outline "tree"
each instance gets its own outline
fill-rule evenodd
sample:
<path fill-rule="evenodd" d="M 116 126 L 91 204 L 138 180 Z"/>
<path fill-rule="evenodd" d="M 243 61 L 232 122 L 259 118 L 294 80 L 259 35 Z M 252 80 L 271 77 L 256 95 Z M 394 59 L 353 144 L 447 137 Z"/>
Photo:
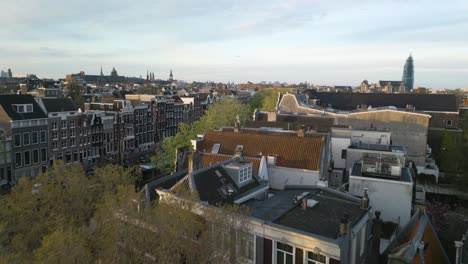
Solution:
<path fill-rule="evenodd" d="M 84 107 L 85 100 L 83 96 L 85 87 L 75 82 L 69 82 L 65 87 L 65 91 L 66 91 L 68 96 L 74 101 L 77 106 L 77 107 L 82 108 Z"/>
<path fill-rule="evenodd" d="M 203 133 L 208 130 L 219 129 L 226 126 L 234 126 L 238 115 L 241 122 L 251 119 L 251 113 L 249 107 L 232 99 L 226 99 L 224 100 L 213 104 L 201 118 L 200 120 L 195 122 L 191 125 L 183 123 L 179 124 L 179 132 L 174 137 L 168 138 L 163 141 L 162 146 L 156 149 L 155 155 L 152 159 L 152 162 L 156 164 L 157 169 L 163 174 L 167 174 L 173 172 L 175 167 L 175 157 L 176 149 L 187 147 L 192 150 L 191 140 L 195 138 L 197 134 Z"/>

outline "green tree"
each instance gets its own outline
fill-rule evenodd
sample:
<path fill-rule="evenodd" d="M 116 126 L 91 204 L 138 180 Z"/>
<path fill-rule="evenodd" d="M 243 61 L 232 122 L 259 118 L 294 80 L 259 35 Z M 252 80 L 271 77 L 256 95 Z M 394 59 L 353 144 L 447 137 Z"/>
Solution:
<path fill-rule="evenodd" d="M 85 101 L 84 97 L 83 96 L 85 87 L 75 82 L 69 82 L 65 87 L 65 89 L 64 89 L 67 95 L 74 101 L 77 106 L 78 107 L 83 109 Z"/>
<path fill-rule="evenodd" d="M 163 141 L 162 146 L 156 149 L 155 155 L 151 160 L 162 174 L 167 174 L 173 172 L 175 167 L 175 159 L 176 149 L 187 147 L 192 150 L 191 140 L 195 138 L 197 134 L 203 133 L 208 130 L 219 129 L 226 126 L 234 126 L 238 115 L 240 121 L 242 123 L 251 118 L 251 114 L 249 106 L 240 103 L 232 99 L 225 99 L 210 106 L 206 113 L 197 121 L 190 125 L 183 123 L 179 124 L 179 132 L 174 137 L 168 138 Z"/>

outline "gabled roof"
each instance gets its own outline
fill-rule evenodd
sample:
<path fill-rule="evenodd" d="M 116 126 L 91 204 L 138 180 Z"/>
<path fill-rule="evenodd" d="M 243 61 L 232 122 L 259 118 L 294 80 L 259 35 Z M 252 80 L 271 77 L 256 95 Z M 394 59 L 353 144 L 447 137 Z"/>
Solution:
<path fill-rule="evenodd" d="M 450 263 L 450 262 L 425 211 L 421 210 L 415 214 L 407 225 L 388 247 L 384 253 L 384 256 L 390 259 L 395 259 L 402 260 L 402 263 Z"/>
<path fill-rule="evenodd" d="M 42 109 L 35 100 L 33 96 L 29 95 L 0 95 L 0 105 L 4 110 L 9 117 L 13 120 L 23 120 L 43 118 L 47 118 L 47 116 Z M 19 113 L 15 110 L 13 106 L 15 104 L 33 104 L 33 111 L 29 113 Z"/>
<path fill-rule="evenodd" d="M 68 98 L 43 98 L 41 99 L 45 108 L 48 113 L 54 112 L 75 111 L 77 110 L 77 107 L 72 99 Z"/>
<path fill-rule="evenodd" d="M 416 111 L 444 111 L 457 112 L 457 100 L 455 94 L 398 94 L 376 93 L 337 93 L 315 92 L 310 92 L 310 98 L 320 99 L 320 104 L 326 106 L 331 105 L 333 109 L 344 110 L 356 110 L 357 106 L 364 105 L 375 107 L 395 106 L 396 107 L 405 109 L 408 104 L 414 106 Z"/>
<path fill-rule="evenodd" d="M 311 137 L 302 137 L 264 134 L 253 134 L 243 132 L 239 133 L 227 131 L 207 131 L 199 150 L 206 152 L 211 152 L 214 144 L 220 144 L 219 154 L 234 155 L 235 148 L 238 144 L 243 146 L 243 155 L 246 157 L 258 157 L 262 155 L 276 155 L 277 159 L 276 166 L 313 170 L 318 171 L 320 168 L 321 156 L 324 140 L 323 136 Z"/>

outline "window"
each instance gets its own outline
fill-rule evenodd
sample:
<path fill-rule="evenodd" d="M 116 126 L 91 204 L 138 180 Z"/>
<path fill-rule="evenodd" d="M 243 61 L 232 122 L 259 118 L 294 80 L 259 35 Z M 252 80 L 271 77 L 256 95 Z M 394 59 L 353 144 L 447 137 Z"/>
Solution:
<path fill-rule="evenodd" d="M 42 130 L 40 133 L 40 137 L 41 143 L 46 143 L 46 141 L 47 135 L 45 130 Z"/>
<path fill-rule="evenodd" d="M 67 142 L 65 139 L 63 142 L 62 140 L 61 147 L 63 148 L 67 148 Z"/>
<path fill-rule="evenodd" d="M 318 253 L 317 254 L 312 252 L 307 252 L 307 264 L 325 264 L 326 262 L 326 256 L 322 255 Z"/>
<path fill-rule="evenodd" d="M 31 133 L 32 137 L 32 144 L 38 144 L 39 142 L 39 136 L 37 131 Z"/>
<path fill-rule="evenodd" d="M 29 113 L 33 112 L 33 105 L 31 104 L 13 104 L 13 108 L 19 113 Z"/>
<path fill-rule="evenodd" d="M 53 143 L 53 150 L 57 150 L 58 148 L 58 143 L 59 142 L 55 141 Z"/>
<path fill-rule="evenodd" d="M 62 132 L 61 130 L 62 138 L 66 138 L 67 136 L 67 131 L 66 130 L 62 130 Z"/>
<path fill-rule="evenodd" d="M 61 125 L 62 129 L 66 129 L 67 127 L 67 121 L 61 121 Z"/>
<path fill-rule="evenodd" d="M 24 165 L 26 166 L 31 164 L 31 162 L 30 151 L 25 151 L 24 154 Z"/>
<path fill-rule="evenodd" d="M 54 131 L 56 132 L 52 132 L 52 139 L 54 140 L 58 140 L 58 132 Z"/>
<path fill-rule="evenodd" d="M 26 146 L 30 144 L 30 134 L 28 131 L 27 133 L 23 133 L 23 146 Z"/>
<path fill-rule="evenodd" d="M 278 242 L 276 242 L 276 263 L 279 264 L 293 264 L 293 256 L 294 258 L 293 251 L 293 247 L 289 245 Z"/>
<path fill-rule="evenodd" d="M 47 152 L 46 148 L 42 148 L 41 151 L 41 161 L 43 162 L 47 161 Z"/>
<path fill-rule="evenodd" d="M 75 144 L 75 139 L 70 139 L 70 146 L 73 147 L 77 144 Z"/>
<path fill-rule="evenodd" d="M 22 157 L 21 152 L 16 152 L 15 155 L 15 167 L 21 167 L 22 165 Z"/>
<path fill-rule="evenodd" d="M 75 120 L 71 120 L 70 123 L 70 128 L 74 128 L 75 126 Z"/>
<path fill-rule="evenodd" d="M 346 154 L 347 150 L 345 149 L 341 151 L 341 157 L 342 159 L 346 159 Z"/>
<path fill-rule="evenodd" d="M 57 122 L 52 122 L 52 128 L 53 130 L 57 130 L 58 128 Z"/>
<path fill-rule="evenodd" d="M 340 264 L 340 260 L 335 259 L 331 258 L 329 258 L 329 264 Z"/>
<path fill-rule="evenodd" d="M 70 137 L 75 137 L 75 130 L 71 130 L 70 133 Z"/>
<path fill-rule="evenodd" d="M 252 167 L 250 166 L 247 167 L 239 170 L 239 183 L 242 183 L 252 178 Z"/>
<path fill-rule="evenodd" d="M 34 150 L 33 151 L 33 162 L 34 164 L 39 163 L 39 151 L 40 150 L 36 149 Z"/>
<path fill-rule="evenodd" d="M 446 120 L 446 126 L 452 126 L 452 120 Z"/>
<path fill-rule="evenodd" d="M 15 134 L 14 139 L 15 148 L 16 147 L 20 147 L 21 145 L 21 134 Z"/>

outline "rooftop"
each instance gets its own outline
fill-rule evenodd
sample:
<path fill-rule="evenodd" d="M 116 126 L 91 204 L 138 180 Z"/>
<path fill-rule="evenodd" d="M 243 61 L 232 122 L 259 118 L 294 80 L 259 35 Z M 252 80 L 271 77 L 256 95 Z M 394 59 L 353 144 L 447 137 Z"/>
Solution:
<path fill-rule="evenodd" d="M 372 178 L 385 179 L 398 181 L 403 182 L 407 182 L 411 183 L 412 182 L 412 178 L 411 173 L 409 168 L 405 167 L 401 168 L 401 172 L 399 177 L 396 177 L 382 174 L 363 172 L 362 169 L 362 165 L 360 161 L 359 162 L 355 162 L 352 167 L 352 171 L 350 175 L 352 178 L 352 176 L 363 177 Z"/>
<path fill-rule="evenodd" d="M 354 198 L 328 190 L 315 187 L 310 188 L 294 189 L 289 189 L 273 192 L 271 198 L 260 201 L 253 199 L 243 204 L 250 208 L 251 216 L 261 220 L 285 226 L 313 234 L 333 239 L 337 238 L 339 234 L 340 219 L 346 214 L 348 215 L 352 225 L 358 222 L 368 210 L 360 209 L 360 203 Z M 305 199 L 312 199 L 318 202 L 315 206 L 304 209 L 301 208 L 301 202 L 294 202 L 295 197 L 302 195 L 304 193 L 308 193 Z"/>
<path fill-rule="evenodd" d="M 455 94 L 398 94 L 376 93 L 332 93 L 309 91 L 310 98 L 320 99 L 320 105 L 331 105 L 334 109 L 343 110 L 356 110 L 358 106 L 365 105 L 375 107 L 393 106 L 399 108 L 405 109 L 407 105 L 411 105 L 415 107 L 416 111 L 444 111 L 457 112 L 457 100 Z"/>
<path fill-rule="evenodd" d="M 243 145 L 243 155 L 246 157 L 260 157 L 264 155 L 277 155 L 277 166 L 313 170 L 319 170 L 320 166 L 322 151 L 324 140 L 324 136 L 303 137 L 280 135 L 262 134 L 242 132 L 238 133 L 229 131 L 207 131 L 203 141 L 198 149 L 205 152 L 211 152 L 214 144 L 220 144 L 218 154 L 234 155 L 236 146 Z"/>
<path fill-rule="evenodd" d="M 68 98 L 41 98 L 43 104 L 45 108 L 48 113 L 54 112 L 75 111 L 77 110 L 75 103 L 72 99 Z"/>
<path fill-rule="evenodd" d="M 8 95 L 0 95 L 0 105 L 9 117 L 13 120 L 23 120 L 43 118 L 47 118 L 47 116 L 40 107 L 32 95 L 16 95 L 10 94 Z M 20 113 L 15 110 L 14 106 L 16 104 L 20 105 L 25 104 L 31 104 L 33 107 L 31 112 L 26 112 Z"/>

